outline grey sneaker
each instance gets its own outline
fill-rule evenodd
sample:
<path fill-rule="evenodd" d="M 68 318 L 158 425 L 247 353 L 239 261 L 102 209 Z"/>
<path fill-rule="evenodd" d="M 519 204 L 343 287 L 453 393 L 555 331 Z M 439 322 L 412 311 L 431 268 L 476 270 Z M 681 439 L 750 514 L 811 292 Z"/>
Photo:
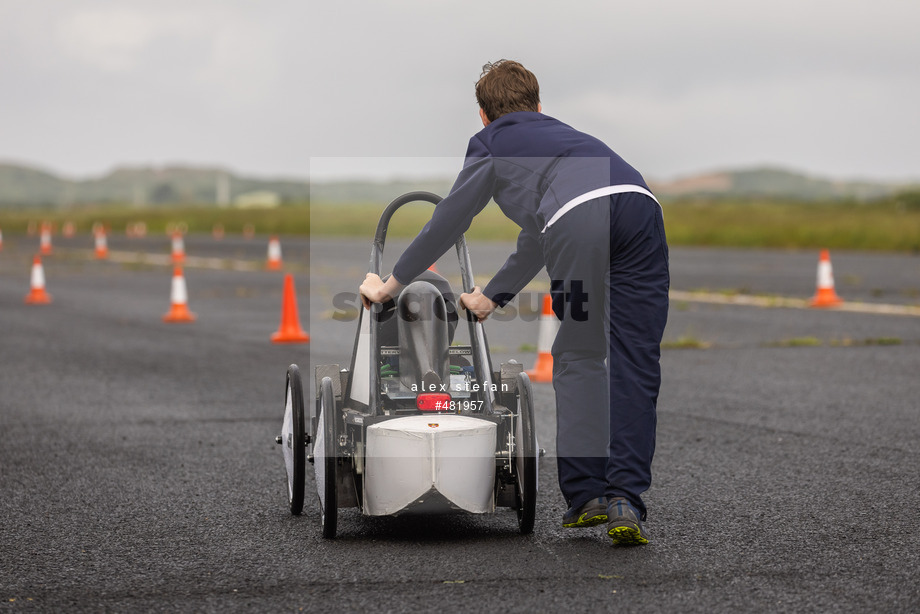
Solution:
<path fill-rule="evenodd" d="M 600 497 L 590 500 L 577 508 L 570 508 L 563 517 L 562 526 L 566 528 L 578 528 L 595 526 L 608 521 L 608 507 L 606 497 Z"/>
<path fill-rule="evenodd" d="M 614 545 L 628 546 L 637 545 L 643 545 L 649 543 L 649 539 L 639 518 L 639 514 L 635 508 L 627 499 L 620 497 L 610 499 L 607 511 L 607 533 L 611 538 Z"/>

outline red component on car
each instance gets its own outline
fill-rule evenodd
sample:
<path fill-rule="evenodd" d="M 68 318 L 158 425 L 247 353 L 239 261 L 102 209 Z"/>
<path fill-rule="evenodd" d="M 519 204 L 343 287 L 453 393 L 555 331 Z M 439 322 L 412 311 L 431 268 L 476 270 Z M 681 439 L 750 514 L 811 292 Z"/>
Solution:
<path fill-rule="evenodd" d="M 422 393 L 417 396 L 416 401 L 417 408 L 422 411 L 449 411 L 451 408 L 451 395 L 444 393 Z"/>

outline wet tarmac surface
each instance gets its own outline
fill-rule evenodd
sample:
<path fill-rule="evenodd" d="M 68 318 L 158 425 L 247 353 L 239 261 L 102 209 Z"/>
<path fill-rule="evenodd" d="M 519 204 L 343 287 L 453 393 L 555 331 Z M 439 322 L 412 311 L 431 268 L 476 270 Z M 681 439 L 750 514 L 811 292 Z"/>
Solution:
<path fill-rule="evenodd" d="M 162 323 L 170 298 L 169 240 L 110 238 L 112 254 L 155 254 L 159 260 L 94 261 L 90 237 L 59 239 L 44 264 L 52 305 L 24 305 L 37 238 L 6 236 L 0 267 L 0 611 L 92 612 L 109 611 L 484 611 L 911 611 L 920 598 L 920 317 L 707 304 L 690 300 L 673 301 L 665 342 L 654 487 L 648 492 L 650 546 L 613 549 L 601 529 L 566 530 L 559 527 L 564 505 L 555 481 L 553 396 L 551 384 L 535 384 L 538 437 L 547 454 L 540 462 L 540 494 L 534 535 L 518 536 L 514 512 L 506 508 L 485 516 L 365 518 L 355 509 L 340 510 L 338 538 L 324 541 L 309 468 L 304 514 L 289 515 L 282 456 L 273 439 L 281 430 L 285 367 L 298 362 L 310 382 L 311 365 L 348 362 L 356 329 L 347 306 L 368 266 L 370 241 L 281 238 L 286 269 L 295 274 L 302 321 L 312 338 L 309 345 L 274 345 L 268 340 L 279 325 L 283 275 L 263 270 L 267 239 L 187 237 L 189 306 L 199 319 L 183 326 Z M 671 249 L 672 289 L 809 298 L 814 291 L 817 252 Z M 920 257 L 845 252 L 832 254 L 838 294 L 849 301 L 918 305 Z M 529 367 L 534 361 L 538 326 L 532 306 L 486 326 L 495 363 L 515 358 Z M 473 264 L 483 283 L 501 264 L 511 245 L 473 244 Z M 456 268 L 448 255 L 437 266 L 453 282 Z M 547 282 L 541 278 L 529 289 L 536 298 Z"/>

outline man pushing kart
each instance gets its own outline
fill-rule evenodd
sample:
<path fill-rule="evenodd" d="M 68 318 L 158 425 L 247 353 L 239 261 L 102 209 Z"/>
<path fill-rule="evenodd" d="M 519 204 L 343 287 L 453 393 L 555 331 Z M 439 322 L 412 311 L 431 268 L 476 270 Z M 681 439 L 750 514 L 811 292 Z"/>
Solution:
<path fill-rule="evenodd" d="M 660 386 L 660 344 L 667 318 L 669 281 L 668 254 L 661 209 L 641 175 L 602 142 L 542 113 L 537 78 L 516 61 L 502 60 L 486 65 L 475 89 L 483 129 L 470 139 L 463 167 L 448 196 L 436 206 L 431 219 L 400 257 L 387 281 L 369 273 L 359 289 L 365 305 L 390 299 L 446 252 L 492 198 L 521 229 L 515 250 L 487 286 L 461 295 L 461 303 L 482 321 L 518 294 L 545 265 L 550 278 L 553 310 L 561 322 L 553 347 L 553 383 L 556 395 L 558 480 L 569 509 L 562 518 L 563 527 L 578 528 L 604 524 L 615 545 L 639 545 L 650 541 L 643 524 L 648 512 L 641 496 L 650 486 L 655 441 L 657 400 Z"/>

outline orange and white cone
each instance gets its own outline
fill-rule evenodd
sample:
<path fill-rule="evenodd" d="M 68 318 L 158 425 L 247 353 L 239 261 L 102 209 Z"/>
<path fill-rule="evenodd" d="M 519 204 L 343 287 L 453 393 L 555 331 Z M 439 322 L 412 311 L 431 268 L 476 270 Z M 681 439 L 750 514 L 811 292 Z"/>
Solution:
<path fill-rule="evenodd" d="M 40 253 L 43 255 L 49 255 L 53 253 L 51 233 L 51 226 L 48 224 L 42 224 L 40 236 Z"/>
<path fill-rule="evenodd" d="M 243 226 L 243 235 L 246 240 L 254 238 L 255 231 L 254 224 L 248 223 Z"/>
<path fill-rule="evenodd" d="M 94 239 L 95 255 L 96 259 L 108 259 L 107 237 L 104 229 L 100 229 L 95 235 Z"/>
<path fill-rule="evenodd" d="M 142 221 L 136 221 L 138 222 L 129 223 L 126 227 L 126 234 L 131 237 L 141 238 L 146 236 L 147 232 L 146 222 Z"/>
<path fill-rule="evenodd" d="M 538 340 L 538 356 L 534 367 L 526 372 L 533 382 L 550 382 L 553 378 L 553 358 L 551 352 L 552 346 L 560 324 L 552 309 L 552 300 L 550 295 L 546 294 L 543 299 Z"/>
<path fill-rule="evenodd" d="M 73 221 L 68 221 L 63 224 L 62 229 L 62 236 L 68 238 L 72 238 L 75 234 L 75 225 Z"/>
<path fill-rule="evenodd" d="M 30 304 L 47 304 L 52 302 L 51 295 L 47 293 L 45 286 L 45 277 L 40 255 L 35 255 L 31 271 L 31 288 L 30 292 L 25 298 L 25 303 Z"/>
<path fill-rule="evenodd" d="M 817 286 L 816 293 L 809 303 L 811 307 L 825 308 L 838 306 L 844 302 L 836 293 L 831 262 L 828 249 L 824 249 L 820 253 L 817 275 Z"/>
<path fill-rule="evenodd" d="M 188 297 L 186 283 L 181 266 L 178 265 L 174 267 L 171 290 L 171 307 L 169 312 L 163 316 L 163 321 L 172 323 L 191 322 L 196 319 L 196 315 L 188 310 Z"/>
<path fill-rule="evenodd" d="M 271 337 L 272 343 L 306 343 L 310 341 L 310 337 L 302 328 L 299 319 L 293 276 L 289 273 L 285 275 L 280 328 Z"/>
<path fill-rule="evenodd" d="M 182 264 L 185 260 L 185 253 L 184 240 L 181 232 L 176 231 L 172 234 L 171 249 L 172 262 L 175 264 Z"/>
<path fill-rule="evenodd" d="M 268 246 L 266 268 L 269 270 L 280 270 L 282 267 L 282 255 L 280 241 L 276 236 L 272 236 L 269 241 Z"/>
<path fill-rule="evenodd" d="M 223 224 L 217 223 L 212 227 L 212 237 L 216 240 L 220 240 L 224 238 L 225 232 Z"/>

